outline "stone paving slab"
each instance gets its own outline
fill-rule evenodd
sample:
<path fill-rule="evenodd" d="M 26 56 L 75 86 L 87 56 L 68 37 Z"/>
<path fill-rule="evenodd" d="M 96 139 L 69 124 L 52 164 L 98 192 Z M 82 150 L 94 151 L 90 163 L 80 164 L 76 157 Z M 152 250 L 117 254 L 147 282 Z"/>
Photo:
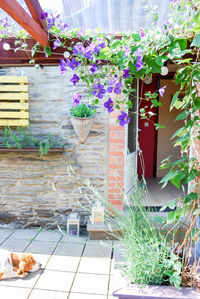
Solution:
<path fill-rule="evenodd" d="M 87 274 L 77 273 L 75 280 L 73 284 L 71 292 L 95 294 L 98 295 L 107 295 L 107 291 L 108 287 L 109 276 L 105 275 Z"/>
<path fill-rule="evenodd" d="M 40 278 L 37 282 L 35 286 L 35 289 L 39 289 L 56 291 L 60 291 L 69 292 L 75 274 L 73 273 L 61 271 L 46 270 L 45 269 Z"/>
<path fill-rule="evenodd" d="M 38 235 L 36 236 L 35 240 L 38 241 L 56 242 L 60 241 L 62 237 L 63 236 L 61 232 L 53 231 L 40 231 Z"/>
<path fill-rule="evenodd" d="M 59 243 L 54 253 L 56 255 L 70 256 L 79 257 L 81 256 L 84 248 L 85 244 L 79 244 L 73 243 L 75 244 L 67 243 Z"/>
<path fill-rule="evenodd" d="M 26 252 L 29 252 L 41 254 L 52 254 L 55 249 L 57 245 L 57 242 L 51 242 L 35 241 L 36 240 L 32 241 L 28 247 L 26 248 Z"/>
<path fill-rule="evenodd" d="M 28 294 L 29 295 L 31 290 L 27 288 L 22 288 L 6 286 L 1 286 L 0 284 L 0 297 L 3 299 L 24 299 L 28 298 Z"/>
<path fill-rule="evenodd" d="M 24 240 L 28 240 L 31 241 L 36 237 L 39 232 L 38 229 L 32 230 L 34 229 L 29 229 L 25 230 L 21 229 L 17 229 L 19 230 L 14 231 L 10 237 L 10 239 Z"/>
<path fill-rule="evenodd" d="M 99 257 L 106 258 L 111 258 L 112 247 L 110 246 L 102 246 L 86 244 L 85 251 L 84 249 L 83 257 L 94 257 L 101 258 Z"/>
<path fill-rule="evenodd" d="M 0 229 L 0 244 L 6 240 L 7 238 L 13 234 L 13 231 L 5 229 Z"/>
<path fill-rule="evenodd" d="M 80 273 L 86 273 L 101 274 L 105 274 L 109 275 L 110 268 L 111 264 L 111 262 L 109 258 L 94 258 L 92 257 L 88 258 L 82 257 L 80 263 L 78 271 Z"/>
<path fill-rule="evenodd" d="M 71 272 L 75 272 L 77 271 L 80 260 L 80 257 L 69 256 L 65 256 L 53 255 L 50 259 L 46 266 L 46 269 L 50 270 L 63 271 Z"/>
<path fill-rule="evenodd" d="M 31 293 L 30 297 L 27 299 L 67 299 L 68 297 L 68 293 L 64 292 L 54 291 L 42 290 L 38 290 L 34 289 Z"/>
<path fill-rule="evenodd" d="M 21 252 L 25 250 L 28 246 L 30 244 L 30 240 L 17 240 L 9 238 L 7 239 L 1 244 L 0 248 L 5 249 L 10 251 L 13 250 L 11 251 Z"/>
<path fill-rule="evenodd" d="M 76 293 L 70 293 L 69 297 L 67 298 L 72 299 L 107 299 L 107 296 L 105 295 L 96 295 L 92 294 Z M 114 298 L 116 299 L 116 297 Z"/>

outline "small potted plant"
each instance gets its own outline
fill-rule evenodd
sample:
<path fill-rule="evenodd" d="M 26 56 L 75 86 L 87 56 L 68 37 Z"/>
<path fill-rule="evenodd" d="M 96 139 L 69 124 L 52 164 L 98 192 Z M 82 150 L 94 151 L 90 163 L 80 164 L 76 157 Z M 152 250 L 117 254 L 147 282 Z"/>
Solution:
<path fill-rule="evenodd" d="M 84 103 L 80 103 L 81 97 L 82 97 L 80 93 L 73 95 L 74 101 L 73 107 L 70 110 L 70 118 L 76 134 L 80 142 L 80 143 L 84 143 L 92 127 L 95 115 L 95 111 L 92 106 L 89 105 Z"/>

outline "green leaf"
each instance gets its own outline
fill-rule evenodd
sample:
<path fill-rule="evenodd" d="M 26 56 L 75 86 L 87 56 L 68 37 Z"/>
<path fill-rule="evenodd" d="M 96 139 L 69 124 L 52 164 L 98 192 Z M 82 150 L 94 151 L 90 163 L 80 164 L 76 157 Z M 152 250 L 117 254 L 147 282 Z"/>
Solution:
<path fill-rule="evenodd" d="M 178 189 L 180 189 L 181 181 L 185 176 L 185 173 L 183 172 L 179 172 L 178 175 L 177 175 L 172 179 L 169 181 Z"/>
<path fill-rule="evenodd" d="M 193 200 L 197 200 L 198 198 L 198 194 L 193 192 L 192 192 L 186 196 L 184 202 L 186 204 Z"/>
<path fill-rule="evenodd" d="M 178 41 L 181 51 L 188 49 L 187 48 L 187 39 L 182 39 Z"/>
<path fill-rule="evenodd" d="M 51 56 L 52 52 L 51 53 L 51 48 L 46 46 L 45 47 L 45 52 L 47 56 Z"/>
<path fill-rule="evenodd" d="M 180 91 L 177 91 L 173 96 L 170 107 L 170 111 L 173 109 L 174 105 L 176 102 L 180 93 Z"/>
<path fill-rule="evenodd" d="M 167 220 L 167 224 L 170 224 L 175 222 L 176 220 L 176 211 L 172 211 L 168 213 Z"/>
<path fill-rule="evenodd" d="M 110 48 L 108 47 L 106 47 L 100 50 L 98 58 L 102 60 L 110 59 L 112 55 L 112 52 Z"/>
<path fill-rule="evenodd" d="M 197 33 L 194 38 L 192 42 L 191 46 L 199 47 L 200 45 L 200 34 L 198 33 Z"/>
<path fill-rule="evenodd" d="M 185 110 L 179 114 L 176 118 L 175 120 L 181 120 L 185 119 L 188 115 L 188 114 L 187 110 Z"/>
<path fill-rule="evenodd" d="M 159 183 L 163 183 L 162 189 L 167 185 L 168 181 L 172 180 L 179 172 L 177 170 L 175 171 L 171 171 L 173 170 L 170 171 L 163 177 Z"/>

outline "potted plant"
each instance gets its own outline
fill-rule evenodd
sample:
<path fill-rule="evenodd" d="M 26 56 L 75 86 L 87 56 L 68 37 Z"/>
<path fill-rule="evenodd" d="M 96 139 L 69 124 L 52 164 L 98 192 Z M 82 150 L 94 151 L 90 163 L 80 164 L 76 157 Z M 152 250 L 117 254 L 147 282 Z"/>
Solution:
<path fill-rule="evenodd" d="M 70 110 L 70 118 L 76 134 L 78 138 L 80 143 L 84 143 L 87 138 L 90 131 L 92 127 L 95 115 L 95 111 L 92 106 L 88 105 L 84 103 L 78 103 L 76 104 L 74 100 L 74 105 Z"/>

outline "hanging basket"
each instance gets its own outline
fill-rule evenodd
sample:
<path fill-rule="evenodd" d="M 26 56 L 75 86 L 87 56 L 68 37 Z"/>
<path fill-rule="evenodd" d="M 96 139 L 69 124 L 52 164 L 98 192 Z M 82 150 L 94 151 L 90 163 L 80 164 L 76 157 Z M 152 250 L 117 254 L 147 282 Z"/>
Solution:
<path fill-rule="evenodd" d="M 70 118 L 76 134 L 80 142 L 80 143 L 84 143 L 87 138 L 90 131 L 92 127 L 95 115 L 94 115 L 91 117 L 85 118 L 75 117 L 71 115 L 70 114 Z"/>

